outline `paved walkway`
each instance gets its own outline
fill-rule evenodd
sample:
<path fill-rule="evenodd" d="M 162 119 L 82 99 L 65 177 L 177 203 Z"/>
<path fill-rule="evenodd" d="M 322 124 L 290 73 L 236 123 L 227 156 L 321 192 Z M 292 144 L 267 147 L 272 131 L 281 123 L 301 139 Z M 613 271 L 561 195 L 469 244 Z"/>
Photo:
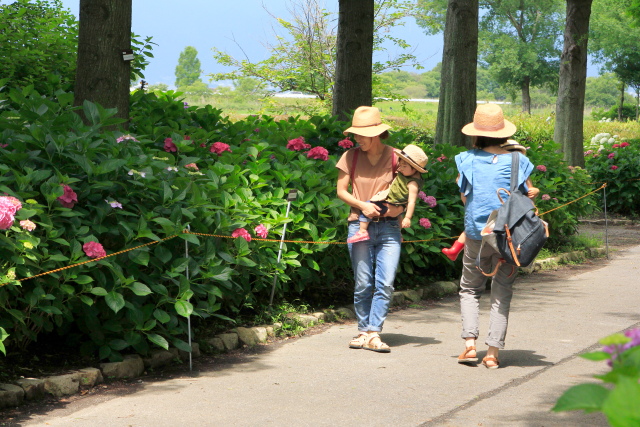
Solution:
<path fill-rule="evenodd" d="M 348 349 L 346 344 L 355 332 L 355 325 L 335 325 L 323 332 L 269 348 L 240 362 L 191 377 L 142 384 L 140 390 L 125 396 L 95 396 L 79 400 L 45 414 L 36 415 L 21 425 L 30 426 L 268 426 L 537 426 L 607 426 L 602 415 L 577 412 L 557 414 L 549 412 L 558 396 L 571 385 L 590 380 L 592 375 L 606 371 L 605 363 L 590 362 L 578 357 L 580 353 L 596 348 L 598 339 L 631 327 L 640 327 L 640 245 L 618 254 L 602 268 L 563 278 L 554 272 L 542 272 L 519 279 L 513 301 L 506 349 L 501 352 L 502 368 L 495 370 L 456 364 L 456 358 L 463 346 L 457 297 L 447 298 L 428 308 L 403 310 L 390 314 L 382 337 L 393 348 L 390 354 Z M 488 324 L 487 298 L 483 298 L 482 333 Z M 485 345 L 479 345 L 480 358 L 484 355 Z"/>

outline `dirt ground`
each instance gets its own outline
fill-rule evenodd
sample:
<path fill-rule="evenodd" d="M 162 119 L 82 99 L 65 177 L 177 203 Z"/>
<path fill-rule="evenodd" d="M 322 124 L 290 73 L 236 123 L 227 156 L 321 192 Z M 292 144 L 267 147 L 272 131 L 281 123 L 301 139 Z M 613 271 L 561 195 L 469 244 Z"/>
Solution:
<path fill-rule="evenodd" d="M 125 395 L 134 393 L 145 383 L 159 381 L 163 381 L 167 379 L 192 376 L 187 362 L 182 364 L 166 367 L 157 372 L 150 372 L 139 378 L 128 380 L 110 381 L 88 390 L 82 390 L 80 394 L 60 399 L 48 398 L 35 402 L 29 402 L 15 409 L 0 409 L 0 426 L 17 426 L 32 414 L 45 413 L 55 408 L 62 407 L 70 402 L 92 396 L 107 398 L 111 395 Z M 614 258 L 626 249 L 640 244 L 640 222 L 635 222 L 623 220 L 611 220 L 606 228 L 597 221 L 580 225 L 579 233 L 599 238 L 604 242 L 608 242 L 610 258 Z M 223 355 L 211 356 L 204 355 L 193 361 L 193 372 L 223 369 L 230 364 L 240 363 L 255 354 L 270 351 L 296 338 L 278 339 L 266 346 L 240 349 Z M 567 277 L 604 266 L 609 261 L 605 258 L 589 259 L 581 264 L 563 265 L 554 270 L 546 270 L 525 276 L 521 280 L 522 284 L 531 283 L 541 280 L 544 276 Z M 330 325 L 321 325 L 305 331 L 306 335 L 320 333 Z M 420 305 L 426 308 L 434 301 L 423 301 Z"/>

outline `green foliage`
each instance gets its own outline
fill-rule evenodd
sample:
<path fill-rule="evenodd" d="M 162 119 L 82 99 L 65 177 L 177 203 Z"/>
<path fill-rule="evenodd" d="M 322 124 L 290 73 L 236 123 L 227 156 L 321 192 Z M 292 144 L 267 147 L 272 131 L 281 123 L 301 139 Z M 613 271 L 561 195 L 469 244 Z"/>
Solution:
<path fill-rule="evenodd" d="M 591 148 L 585 152 L 586 167 L 595 183 L 606 183 L 606 202 L 608 211 L 626 215 L 636 216 L 640 210 L 640 200 L 637 195 L 640 190 L 640 181 L 638 177 L 640 173 L 640 140 L 624 141 L 616 141 L 614 137 L 599 145 Z M 601 192 L 598 197 L 603 198 L 605 192 Z"/>
<path fill-rule="evenodd" d="M 596 383 L 585 383 L 576 385 L 566 390 L 556 403 L 552 410 L 558 412 L 576 410 L 583 410 L 587 413 L 596 412 L 602 412 L 607 418 L 609 424 L 614 427 L 626 427 L 640 424 L 640 381 L 640 330 L 636 329 L 628 331 L 624 334 L 615 334 L 605 338 L 599 342 L 605 346 L 603 350 L 584 354 L 580 357 L 597 362 L 607 360 L 611 370 L 604 375 L 598 375 L 594 377 L 601 380 L 609 387 Z"/>
<path fill-rule="evenodd" d="M 193 46 L 187 46 L 180 54 L 175 71 L 176 80 L 175 84 L 178 89 L 189 86 L 193 86 L 197 82 L 201 82 L 200 77 L 201 73 L 202 73 L 200 60 L 197 57 L 198 52 Z"/>
<path fill-rule="evenodd" d="M 9 4 L 0 4 L 0 74 L 4 78 L 8 79 L 8 86 L 15 88 L 32 84 L 41 93 L 48 93 L 60 88 L 69 90 L 75 78 L 77 43 L 77 21 L 71 12 L 63 8 L 61 0 L 18 0 Z"/>
<path fill-rule="evenodd" d="M 620 111 L 620 106 L 614 106 L 607 110 L 597 109 L 593 110 L 591 115 L 594 119 L 603 120 L 618 120 Z M 636 105 L 626 105 L 622 106 L 621 116 L 623 121 L 634 120 L 636 119 Z"/>
<path fill-rule="evenodd" d="M 593 107 L 609 108 L 618 104 L 620 95 L 620 92 L 618 88 L 620 84 L 616 76 L 612 73 L 606 73 L 596 77 L 587 77 L 585 95 L 585 105 Z M 600 114 L 596 114 L 595 111 L 592 115 L 594 119 L 598 120 L 604 117 Z"/>
<path fill-rule="evenodd" d="M 591 184 L 592 178 L 587 171 L 579 167 L 568 166 L 564 160 L 559 145 L 554 142 L 543 132 L 532 130 L 536 128 L 534 120 L 528 120 L 529 126 L 524 126 L 514 135 L 515 139 L 528 148 L 527 155 L 531 161 L 536 167 L 531 175 L 532 184 L 540 190 L 538 198 L 534 201 L 542 218 L 549 224 L 550 236 L 546 246 L 552 249 L 566 244 L 570 236 L 576 233 L 579 224 L 578 219 L 589 215 L 598 210 L 597 195 L 580 198 L 595 188 Z M 538 129 L 543 126 L 538 125 Z"/>
<path fill-rule="evenodd" d="M 294 4 L 291 10 L 292 19 L 288 22 L 278 17 L 277 24 L 285 34 L 275 34 L 276 43 L 268 45 L 270 57 L 258 62 L 252 62 L 248 59 L 240 60 L 214 46 L 214 59 L 220 64 L 234 69 L 228 72 L 211 74 L 212 80 L 236 80 L 242 77 L 250 77 L 258 79 L 266 86 L 279 91 L 297 91 L 315 95 L 321 100 L 330 101 L 335 73 L 336 42 L 337 38 L 335 25 L 331 22 L 334 18 L 314 0 L 307 0 L 298 4 Z M 388 32 L 389 28 L 403 25 L 403 19 L 413 14 L 413 5 L 412 1 L 394 0 L 375 0 L 376 7 L 373 39 L 374 51 L 381 51 L 383 42 L 390 41 L 404 53 L 409 47 L 405 41 L 391 36 Z M 415 57 L 407 52 L 383 62 L 374 62 L 373 67 L 374 74 L 381 73 L 386 70 L 398 68 L 408 64 L 415 65 Z M 374 96 L 392 96 L 383 86 L 375 86 Z"/>

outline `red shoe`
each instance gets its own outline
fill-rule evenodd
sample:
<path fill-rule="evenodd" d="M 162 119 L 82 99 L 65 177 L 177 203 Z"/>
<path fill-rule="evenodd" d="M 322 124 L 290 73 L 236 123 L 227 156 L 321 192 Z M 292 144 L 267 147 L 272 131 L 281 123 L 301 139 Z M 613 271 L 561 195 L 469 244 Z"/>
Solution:
<path fill-rule="evenodd" d="M 370 239 L 369 235 L 367 231 L 359 231 L 351 237 L 347 239 L 347 243 L 355 243 L 368 240 Z"/>
<path fill-rule="evenodd" d="M 455 261 L 460 253 L 464 247 L 464 243 L 462 243 L 458 241 L 454 242 L 454 243 L 451 248 L 443 248 L 442 251 L 451 261 Z"/>

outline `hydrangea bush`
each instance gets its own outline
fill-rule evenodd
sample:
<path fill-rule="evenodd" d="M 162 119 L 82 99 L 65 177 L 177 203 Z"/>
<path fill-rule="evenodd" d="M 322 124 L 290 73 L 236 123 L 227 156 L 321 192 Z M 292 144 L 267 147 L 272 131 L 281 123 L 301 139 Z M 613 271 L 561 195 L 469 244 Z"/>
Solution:
<path fill-rule="evenodd" d="M 614 334 L 601 340 L 600 343 L 604 345 L 602 351 L 587 353 L 580 356 L 591 361 L 602 361 L 606 360 L 611 370 L 603 375 L 594 376 L 606 384 L 590 383 L 579 384 L 568 389 L 557 401 L 553 408 L 555 412 L 577 410 L 583 410 L 588 413 L 593 412 L 602 412 L 607 418 L 610 425 L 616 427 L 623 427 L 640 425 L 640 371 L 640 329 L 627 330 L 624 334 Z"/>
<path fill-rule="evenodd" d="M 606 190 L 607 208 L 612 212 L 624 215 L 638 216 L 640 209 L 640 199 L 638 195 L 640 191 L 640 140 L 626 141 L 612 137 L 601 143 L 596 147 L 595 145 L 584 152 L 586 167 L 596 185 L 607 184 Z M 603 204 L 604 192 L 600 192 L 598 196 Z M 606 138 L 603 136 L 600 141 Z"/>
<path fill-rule="evenodd" d="M 0 111 L 0 194 L 7 198 L 1 200 L 0 265 L 0 341 L 22 350 L 42 334 L 64 334 L 65 344 L 79 346 L 86 355 L 97 352 L 102 359 L 118 360 L 126 352 L 146 353 L 151 346 L 189 348 L 184 341 L 188 316 L 192 316 L 197 329 L 200 320 L 215 317 L 227 320 L 245 308 L 267 304 L 275 277 L 276 297 L 315 299 L 333 303 L 352 293 L 352 274 L 345 245 L 285 242 L 280 263 L 277 259 L 281 229 L 287 223 L 287 239 L 308 242 L 344 242 L 347 235 L 347 206 L 336 197 L 337 159 L 354 143 L 341 132 L 349 125 L 332 117 L 293 118 L 278 121 L 269 116 L 251 116 L 233 123 L 211 106 L 201 108 L 184 105 L 178 93 L 148 94 L 136 91 L 131 98 L 131 122 L 126 133 L 112 130 L 120 124 L 111 111 L 86 102 L 82 109 L 90 124 L 84 124 L 73 110 L 71 94 L 59 92 L 55 99 L 46 99 L 28 88 L 5 93 L 15 108 Z M 430 160 L 412 228 L 403 230 L 405 241 L 396 286 L 407 289 L 434 279 L 457 276 L 459 268 L 440 253 L 463 229 L 463 210 L 455 180 L 457 174 L 453 158 L 463 148 L 444 145 L 422 145 Z M 535 163 L 547 165 L 546 192 L 556 198 L 571 198 L 578 190 L 554 161 L 544 158 L 550 147 L 544 147 Z M 411 131 L 394 131 L 387 143 L 400 148 L 415 141 Z M 286 218 L 286 195 L 291 188 L 299 194 Z M 54 270 L 59 271 L 20 282 L 16 280 Z"/>

